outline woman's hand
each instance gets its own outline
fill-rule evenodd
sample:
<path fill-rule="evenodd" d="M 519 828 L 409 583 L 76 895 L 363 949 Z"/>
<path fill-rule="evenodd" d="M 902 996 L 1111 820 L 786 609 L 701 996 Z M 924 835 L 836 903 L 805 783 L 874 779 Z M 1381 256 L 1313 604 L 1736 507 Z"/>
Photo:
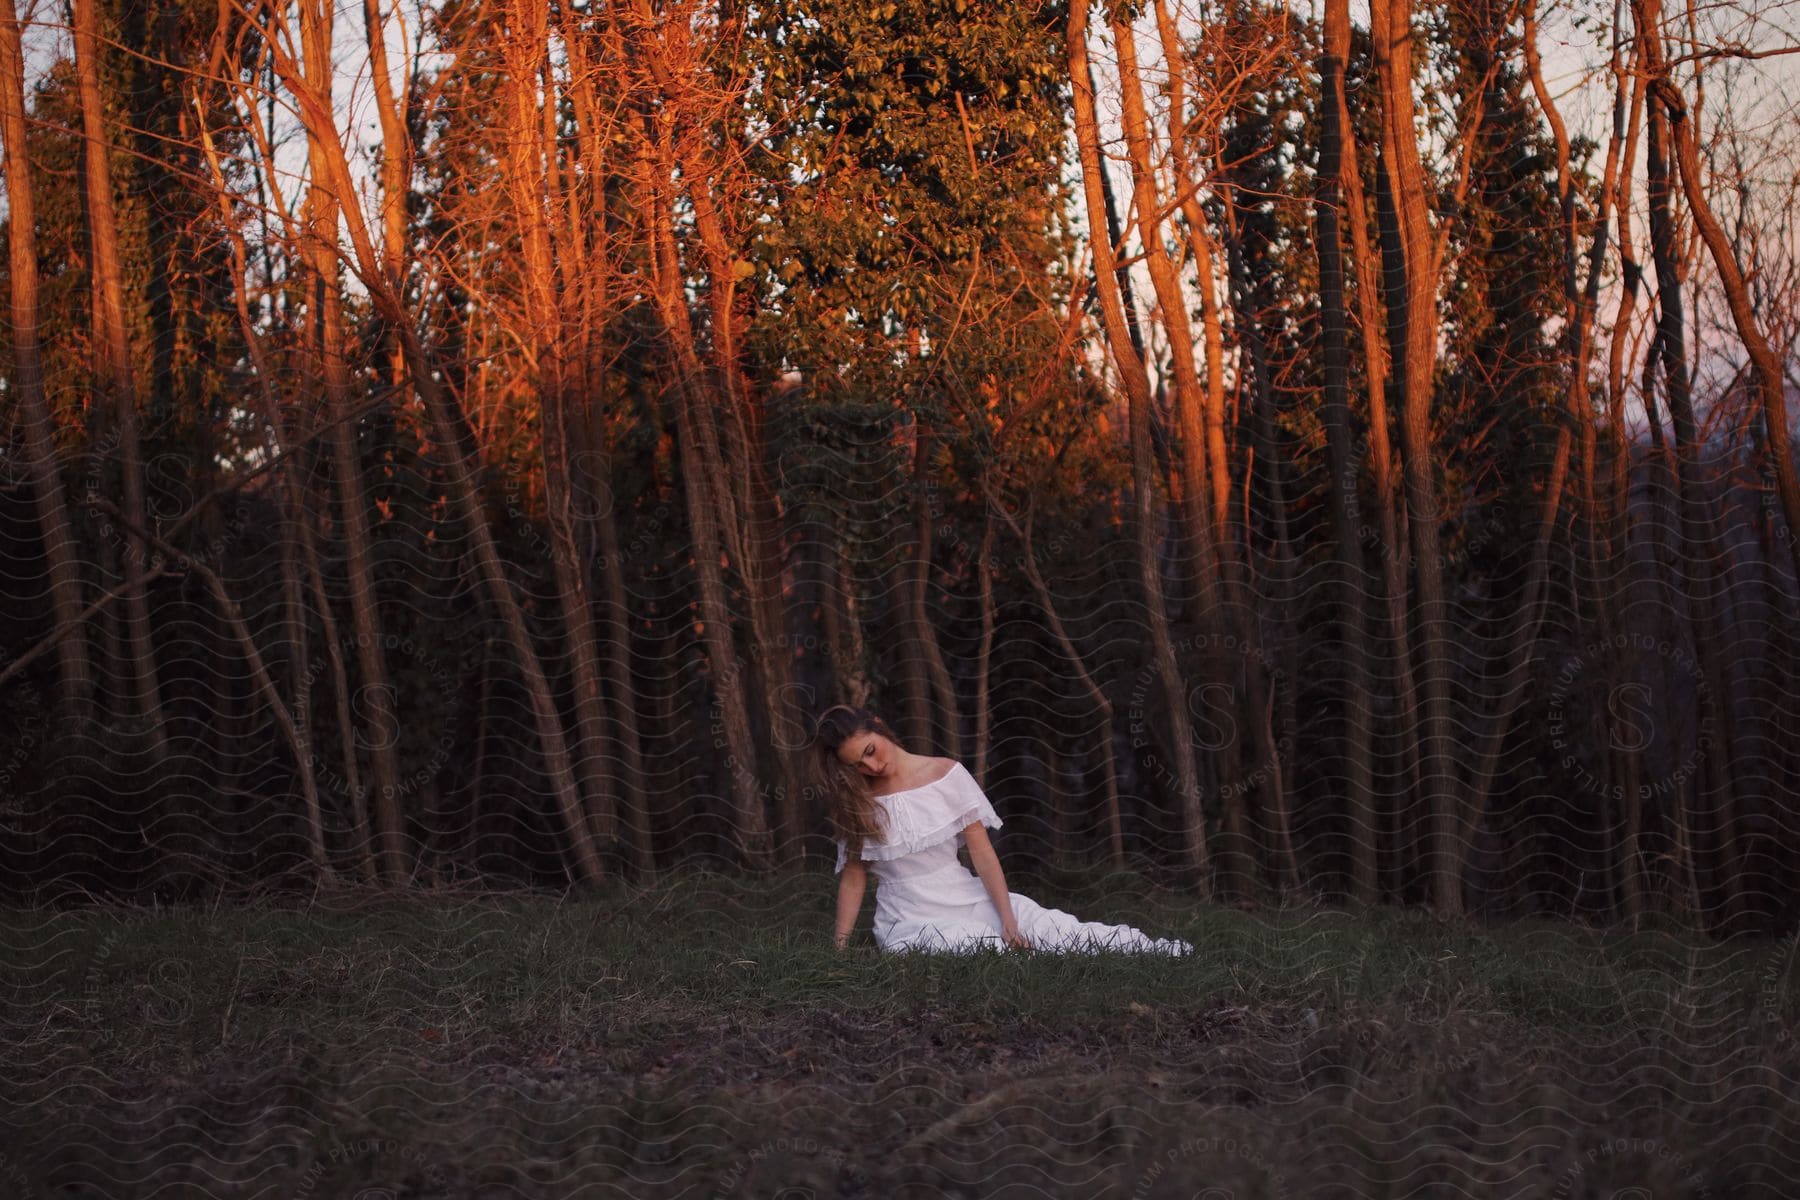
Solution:
<path fill-rule="evenodd" d="M 1009 892 L 995 852 L 983 826 L 977 821 L 965 827 L 962 832 L 969 853 L 970 863 L 990 896 L 996 913 L 1001 919 L 1003 945 L 1029 950 L 1032 944 L 1020 932 L 1011 905 Z"/>

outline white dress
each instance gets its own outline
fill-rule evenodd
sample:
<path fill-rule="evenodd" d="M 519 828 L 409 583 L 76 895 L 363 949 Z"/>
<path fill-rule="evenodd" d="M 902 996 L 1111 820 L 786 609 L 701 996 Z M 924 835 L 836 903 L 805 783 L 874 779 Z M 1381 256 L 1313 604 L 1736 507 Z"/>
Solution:
<path fill-rule="evenodd" d="M 958 762 L 940 780 L 878 797 L 887 818 L 888 838 L 884 841 L 865 840 L 860 853 L 876 883 L 875 941 L 883 951 L 968 952 L 988 946 L 1004 950 L 1001 918 L 981 879 L 957 860 L 957 847 L 965 843 L 961 830 L 976 822 L 997 830 L 1003 823 L 970 773 Z M 1191 943 L 1177 939 L 1155 939 L 1128 925 L 1085 922 L 1066 912 L 1042 906 L 1018 892 L 1007 893 L 1018 928 L 1034 949 L 1061 952 L 1104 950 L 1181 955 L 1192 953 Z M 847 861 L 847 842 L 839 837 L 836 871 L 841 873 Z"/>

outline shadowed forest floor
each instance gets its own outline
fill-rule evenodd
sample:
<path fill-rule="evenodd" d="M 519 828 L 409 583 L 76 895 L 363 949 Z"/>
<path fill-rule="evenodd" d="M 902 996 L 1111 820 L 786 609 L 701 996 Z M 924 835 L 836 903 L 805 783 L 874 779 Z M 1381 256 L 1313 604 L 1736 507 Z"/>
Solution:
<path fill-rule="evenodd" d="M 1008 875 L 1011 887 L 1055 908 L 1194 942 L 1192 958 L 1024 953 L 893 957 L 874 950 L 866 907 L 850 952 L 830 948 L 834 878 L 819 871 L 754 883 L 699 872 L 569 900 L 516 893 L 349 894 L 170 910 L 7 911 L 1 915 L 0 1195 L 74 1197 L 779 1197 L 1306 1197 L 1359 1196 L 1740 1197 L 1800 1195 L 1800 967 L 1793 939 L 1711 944 L 1681 932 L 1596 932 L 1562 924 L 1452 925 L 1415 912 L 1299 908 L 1251 914 L 1155 890 L 1134 874 Z"/>

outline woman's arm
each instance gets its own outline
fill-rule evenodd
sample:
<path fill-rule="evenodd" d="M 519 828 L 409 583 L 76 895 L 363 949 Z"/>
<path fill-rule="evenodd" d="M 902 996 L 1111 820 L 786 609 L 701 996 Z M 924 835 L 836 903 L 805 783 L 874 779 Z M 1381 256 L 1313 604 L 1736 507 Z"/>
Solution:
<path fill-rule="evenodd" d="M 867 866 L 861 859 L 855 859 L 846 863 L 840 875 L 835 935 L 834 939 L 836 947 L 841 950 L 846 948 L 849 937 L 854 928 L 862 907 L 867 881 Z"/>
<path fill-rule="evenodd" d="M 983 883 L 1001 920 L 1003 938 L 1008 944 L 1028 946 L 1028 941 L 1020 934 L 1010 902 L 1010 894 L 996 854 L 983 826 L 977 821 L 965 827 L 962 833 L 969 852 L 971 864 Z"/>

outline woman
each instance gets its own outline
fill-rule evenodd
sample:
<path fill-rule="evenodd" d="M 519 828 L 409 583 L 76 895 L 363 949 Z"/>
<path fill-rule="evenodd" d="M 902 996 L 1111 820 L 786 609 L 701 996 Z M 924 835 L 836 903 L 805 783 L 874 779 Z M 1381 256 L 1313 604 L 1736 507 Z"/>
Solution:
<path fill-rule="evenodd" d="M 1107 949 L 1180 955 L 1192 952 L 1191 944 L 1177 939 L 1153 939 L 1131 926 L 1087 922 L 1009 891 L 986 830 L 1003 824 L 972 775 L 955 760 L 914 755 L 904 750 L 883 720 L 867 709 L 838 706 L 820 716 L 816 738 L 821 767 L 831 785 L 831 816 L 838 848 L 839 889 L 835 944 L 843 950 L 860 911 L 869 874 L 878 880 L 873 936 L 883 951 L 966 951 L 988 946 L 1064 951 Z M 957 859 L 956 846 L 967 845 L 974 875 Z"/>

